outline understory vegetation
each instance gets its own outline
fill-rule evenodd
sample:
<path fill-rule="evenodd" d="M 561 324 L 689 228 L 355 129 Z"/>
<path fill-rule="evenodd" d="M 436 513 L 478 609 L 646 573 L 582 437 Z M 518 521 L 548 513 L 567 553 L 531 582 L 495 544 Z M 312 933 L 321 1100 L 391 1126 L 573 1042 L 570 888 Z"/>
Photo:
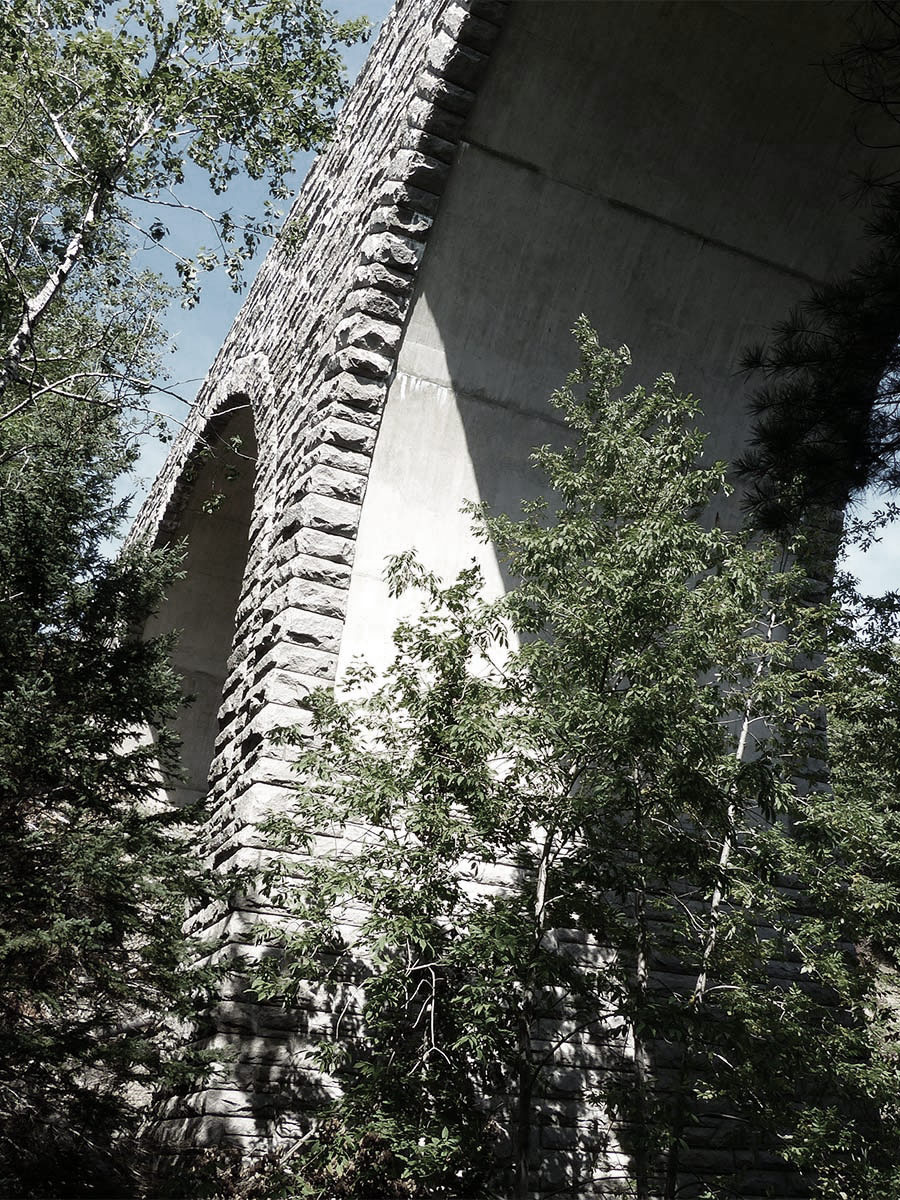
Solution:
<path fill-rule="evenodd" d="M 153 1101 L 202 1076 L 206 1062 L 185 1052 L 183 1031 L 219 984 L 182 932 L 185 905 L 205 903 L 236 885 L 207 871 L 195 849 L 204 808 L 173 811 L 158 803 L 160 784 L 179 773 L 170 724 L 183 700 L 166 639 L 139 636 L 179 571 L 179 553 L 133 545 L 109 558 L 126 510 L 115 488 L 155 416 L 169 287 L 139 266 L 144 250 L 170 249 L 186 304 L 197 302 L 201 274 L 218 267 L 236 288 L 260 242 L 274 233 L 293 154 L 325 140 L 344 87 L 337 47 L 361 36 L 361 22 L 338 23 L 314 0 L 183 3 L 22 0 L 0 7 L 0 705 L 0 1194 L 11 1197 L 524 1197 L 539 1159 L 561 1152 L 562 1186 L 587 1190 L 602 1176 L 634 1199 L 731 1196 L 741 1181 L 704 1156 L 705 1144 L 770 1151 L 821 1200 L 900 1200 L 900 949 L 900 600 L 866 598 L 831 564 L 841 547 L 833 512 L 869 482 L 897 486 L 900 193 L 893 178 L 878 180 L 872 257 L 850 279 L 820 292 L 747 362 L 764 374 L 756 399 L 759 441 L 743 465 L 753 483 L 754 525 L 741 533 L 712 515 L 729 502 L 728 468 L 705 457 L 702 412 L 670 379 L 628 390 L 628 352 L 603 348 L 586 319 L 576 329 L 579 369 L 553 399 L 569 428 L 568 444 L 535 452 L 548 494 L 515 517 L 472 508 L 476 535 L 494 547 L 514 584 L 502 599 L 486 598 L 478 566 L 441 581 L 411 554 L 388 565 L 391 592 L 418 595 L 421 610 L 396 630 L 394 659 L 382 676 L 356 663 L 340 688 L 309 696 L 314 732 L 284 731 L 298 762 L 296 807 L 271 819 L 267 835 L 293 858 L 256 881 L 292 916 L 286 931 L 260 930 L 270 956 L 243 965 L 260 1002 L 288 1007 L 315 986 L 336 1015 L 334 1036 L 316 1043 L 318 1077 L 337 1083 L 302 1143 L 254 1172 L 226 1153 L 166 1179 L 151 1162 Z M 264 182 L 270 203 L 262 217 L 207 213 L 215 249 L 180 255 L 165 224 L 183 185 L 200 174 L 218 195 L 239 172 Z M 846 60 L 841 85 L 880 104 L 890 93 L 900 39 L 881 32 Z"/>
<path fill-rule="evenodd" d="M 894 956 L 900 903 L 896 754 L 897 608 L 893 599 L 867 605 L 844 579 L 821 581 L 835 544 L 727 531 L 709 519 L 728 494 L 725 464 L 705 465 L 696 405 L 665 376 L 650 390 L 621 388 L 628 352 L 604 350 L 583 318 L 576 330 L 582 365 L 554 400 L 572 434 L 567 449 L 541 448 L 533 457 L 550 485 L 546 501 L 526 504 L 521 520 L 473 509 L 476 533 L 500 553 L 514 585 L 504 598 L 486 601 L 476 565 L 444 585 L 410 555 L 389 563 L 391 591 L 420 591 L 423 615 L 397 628 L 393 661 L 381 679 L 362 663 L 348 672 L 339 697 L 325 689 L 311 696 L 314 736 L 295 735 L 300 779 L 296 811 L 273 819 L 269 831 L 280 847 L 306 853 L 304 864 L 265 881 L 291 915 L 289 937 L 261 931 L 284 955 L 266 958 L 250 984 L 260 998 L 296 1000 L 313 980 L 329 983 L 339 1033 L 318 1045 L 318 1063 L 343 1089 L 293 1163 L 283 1195 L 418 1196 L 528 1195 L 536 1166 L 577 1125 L 577 1161 L 565 1185 L 584 1195 L 603 1178 L 636 1198 L 741 1194 L 740 1168 L 719 1175 L 694 1135 L 717 1126 L 722 1147 L 769 1148 L 825 1197 L 900 1196 Z"/>

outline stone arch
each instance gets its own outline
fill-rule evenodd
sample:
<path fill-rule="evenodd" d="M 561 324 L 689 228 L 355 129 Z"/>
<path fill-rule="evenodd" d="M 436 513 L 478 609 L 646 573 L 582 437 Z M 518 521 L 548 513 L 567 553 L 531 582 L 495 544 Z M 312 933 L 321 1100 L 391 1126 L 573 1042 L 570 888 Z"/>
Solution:
<path fill-rule="evenodd" d="M 180 806 L 206 795 L 219 725 L 219 715 L 229 667 L 254 525 L 258 440 L 253 405 L 247 392 L 229 392 L 217 407 L 187 459 L 165 515 L 162 540 L 171 545 L 183 542 L 185 551 L 181 577 L 171 584 L 163 607 L 147 626 L 148 636 L 170 631 L 178 633 L 171 660 L 182 678 L 184 694 L 192 698 L 173 724 L 181 739 L 183 779 L 168 787 L 169 800 Z"/>

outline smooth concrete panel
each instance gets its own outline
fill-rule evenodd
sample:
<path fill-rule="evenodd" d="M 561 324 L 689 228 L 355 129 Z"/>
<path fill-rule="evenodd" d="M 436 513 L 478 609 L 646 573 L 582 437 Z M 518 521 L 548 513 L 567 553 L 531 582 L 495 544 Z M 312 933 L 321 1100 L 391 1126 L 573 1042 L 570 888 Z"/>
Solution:
<path fill-rule="evenodd" d="M 851 5 L 831 4 L 532 2 L 512 4 L 509 23 L 475 107 L 428 245 L 377 444 L 359 532 L 341 660 L 360 654 L 383 663 L 395 614 L 380 580 L 385 555 L 416 546 L 427 564 L 449 578 L 478 554 L 493 589 L 504 584 L 490 548 L 477 548 L 458 509 L 465 498 L 511 512 L 542 485 L 526 464 L 533 445 L 562 436 L 547 398 L 577 362 L 570 327 L 584 311 L 608 345 L 629 344 L 634 358 L 631 385 L 671 370 L 682 389 L 700 396 L 710 455 L 732 461 L 747 444 L 749 388 L 740 371 L 741 355 L 808 294 L 816 278 L 851 265 L 860 254 L 860 214 L 846 201 L 851 166 L 861 168 L 867 155 L 854 134 L 854 106 L 827 79 L 820 59 L 841 43 Z M 741 520 L 738 497 L 717 514 L 725 524 Z"/>
<path fill-rule="evenodd" d="M 877 139 L 879 114 L 859 109 L 827 79 L 825 66 L 852 37 L 851 20 L 860 7 L 852 0 L 748 0 L 744 3 L 577 0 L 530 0 L 512 4 L 500 52 L 484 85 L 466 135 L 589 195 L 605 196 L 788 267 L 820 277 L 846 262 L 848 215 L 843 196 L 851 172 L 870 157 L 859 138 Z"/>
<path fill-rule="evenodd" d="M 596 200 L 471 147 L 461 156 L 446 203 L 464 210 L 458 222 L 441 221 L 423 267 L 423 285 L 408 326 L 399 358 L 399 371 L 435 381 L 509 410 L 511 436 L 515 437 L 516 412 L 550 412 L 547 399 L 576 363 L 571 328 L 580 313 L 588 314 L 605 344 L 629 344 L 635 363 L 635 381 L 650 381 L 665 370 L 674 372 L 683 388 L 708 399 L 710 418 L 723 391 L 729 396 L 722 454 L 732 454 L 744 441 L 742 417 L 729 400 L 737 386 L 740 355 L 748 342 L 765 334 L 772 319 L 774 287 L 786 305 L 806 288 L 792 276 L 780 277 L 764 264 L 629 211 Z"/>
<path fill-rule="evenodd" d="M 398 621 L 416 612 L 421 598 L 413 594 L 396 601 L 388 598 L 383 578 L 387 556 L 414 549 L 425 565 L 449 582 L 474 560 L 481 566 L 489 594 L 502 594 L 504 577 L 492 548 L 473 539 L 471 517 L 461 509 L 465 500 L 486 501 L 496 512 L 517 508 L 520 497 L 535 493 L 536 478 L 528 463 L 528 450 L 541 443 L 560 440 L 560 423 L 537 414 L 516 413 L 511 424 L 510 411 L 475 396 L 466 396 L 443 384 L 400 372 L 393 384 L 379 439 L 386 453 L 377 457 L 380 467 L 367 495 L 358 540 L 341 653 L 342 667 L 359 655 L 382 670 L 391 658 L 391 634 Z M 478 474 L 468 445 L 473 438 L 479 445 L 478 463 L 490 462 L 490 471 Z"/>

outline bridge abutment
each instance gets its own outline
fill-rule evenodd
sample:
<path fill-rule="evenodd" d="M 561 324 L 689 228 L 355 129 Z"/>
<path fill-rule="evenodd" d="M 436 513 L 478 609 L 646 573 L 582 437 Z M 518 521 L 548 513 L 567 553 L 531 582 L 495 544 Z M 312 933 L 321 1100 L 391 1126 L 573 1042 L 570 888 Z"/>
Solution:
<path fill-rule="evenodd" d="M 221 555 L 216 571 L 191 570 L 159 620 L 185 629 L 184 646 L 216 641 L 205 709 L 221 688 L 217 740 L 185 725 L 187 756 L 195 777 L 210 758 L 211 850 L 223 871 L 266 855 L 258 823 L 291 798 L 290 756 L 272 733 L 303 720 L 305 689 L 333 681 L 356 654 L 384 663 L 401 607 L 389 598 L 381 574 L 386 555 L 416 547 L 428 566 L 449 577 L 478 555 L 490 587 L 504 588 L 503 570 L 489 547 L 477 547 L 459 507 L 468 499 L 511 511 L 540 488 L 527 463 L 530 448 L 562 436 L 547 399 L 575 363 L 572 323 L 584 311 L 607 344 L 631 346 L 637 382 L 669 370 L 703 401 L 713 457 L 734 459 L 750 435 L 740 357 L 818 283 L 847 271 L 861 256 L 862 215 L 845 200 L 850 178 L 867 160 L 853 102 L 830 82 L 821 64 L 847 41 L 854 4 L 572 0 L 399 0 L 345 108 L 336 139 L 311 171 L 290 220 L 304 223 L 304 238 L 275 245 L 208 376 L 189 427 L 181 436 L 138 521 L 138 532 L 163 541 L 186 532 Z M 239 992 L 223 999 L 209 1044 L 229 1052 L 207 1086 L 171 1104 L 163 1124 L 170 1141 L 258 1150 L 303 1128 L 302 1109 L 329 1088 L 310 1066 L 309 1046 L 330 1032 L 332 1018 L 311 989 L 308 1006 L 291 1014 L 253 1003 Z M 218 413 L 238 396 L 256 418 L 254 487 L 235 497 L 234 537 L 195 501 L 197 447 Z M 238 900 L 195 916 L 197 932 L 218 938 L 228 955 L 255 954 L 251 928 L 266 904 Z M 578 1125 L 573 1116 L 569 1133 L 547 1148 L 546 1190 L 559 1194 L 597 1194 L 578 1183 Z M 204 597 L 214 595 L 223 614 L 233 604 L 233 645 L 225 666 L 220 634 L 204 629 Z M 783 1187 L 776 1164 L 760 1158 L 739 1168 L 763 1187 Z M 717 515 L 726 526 L 741 520 L 738 496 Z"/>

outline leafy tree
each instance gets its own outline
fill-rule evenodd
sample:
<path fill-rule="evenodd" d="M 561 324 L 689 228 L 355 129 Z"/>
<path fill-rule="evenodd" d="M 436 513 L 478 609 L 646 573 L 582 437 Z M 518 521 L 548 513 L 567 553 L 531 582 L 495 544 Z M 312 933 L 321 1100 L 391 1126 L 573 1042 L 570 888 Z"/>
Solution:
<path fill-rule="evenodd" d="M 900 427 L 896 381 L 900 327 L 897 316 L 900 293 L 900 189 L 884 188 L 869 227 L 872 249 L 862 264 L 846 278 L 818 288 L 779 325 L 768 345 L 755 347 L 746 355 L 744 366 L 763 378 L 752 399 L 755 422 L 751 447 L 738 464 L 750 486 L 749 499 L 756 522 L 779 531 L 796 527 L 819 510 L 838 511 L 870 486 L 896 488 L 900 482 Z"/>
<path fill-rule="evenodd" d="M 830 839 L 852 849 L 853 871 L 844 871 L 834 884 L 846 897 L 844 902 L 858 923 L 853 939 L 877 957 L 884 969 L 900 961 L 900 910 L 894 885 L 900 866 L 900 764 L 896 751 L 900 729 L 900 635 L 897 630 L 899 597 L 895 594 L 869 599 L 859 596 L 852 581 L 844 580 L 843 615 L 848 624 L 847 635 L 836 644 L 828 658 L 828 734 L 831 804 L 824 810 L 829 819 L 842 824 L 838 834 Z M 861 813 L 865 824 L 853 826 Z"/>
<path fill-rule="evenodd" d="M 5 215 L 12 217 L 0 238 L 3 273 L 3 359 L 0 371 L 0 396 L 18 385 L 9 412 L 45 392 L 49 382 L 38 338 L 56 300 L 74 277 L 117 252 L 119 275 L 129 274 L 129 237 L 135 232 L 149 244 L 166 245 L 168 232 L 162 218 L 169 209 L 190 206 L 184 196 L 184 186 L 199 174 L 220 194 L 240 172 L 266 183 L 272 201 L 287 196 L 285 181 L 297 150 L 318 147 L 330 131 L 332 111 L 345 90 L 337 44 L 355 42 L 366 29 L 364 20 L 337 24 L 317 0 L 244 0 L 236 4 L 190 2 L 173 6 L 149 0 L 97 4 L 86 0 L 23 0 L 0 11 L 0 174 Z M 274 227 L 275 210 L 261 219 L 225 211 L 208 215 L 216 246 L 188 258 L 171 251 L 190 303 L 198 298 L 197 271 L 223 265 L 237 288 L 244 263 Z M 151 382 L 112 352 L 105 376 L 139 396 Z M 85 379 L 77 368 L 64 377 L 66 394 Z"/>
<path fill-rule="evenodd" d="M 122 267 L 128 248 L 114 226 L 97 231 L 90 253 L 46 311 L 31 340 L 28 374 L 6 389 L 9 411 L 0 428 L 0 864 L 6 901 L 0 923 L 0 1189 L 7 1196 L 130 1195 L 140 1166 L 136 1137 L 141 1101 L 166 1072 L 168 1023 L 187 1010 L 198 981 L 186 980 L 181 925 L 186 897 L 202 886 L 174 819 L 153 810 L 161 770 L 175 770 L 175 745 L 163 726 L 182 702 L 164 641 L 142 642 L 136 632 L 160 602 L 177 569 L 177 556 L 132 550 L 110 563 L 107 548 L 122 524 L 125 504 L 114 499 L 115 479 L 134 462 L 136 432 L 120 414 L 129 400 L 124 379 L 156 374 L 161 334 L 157 319 L 167 294 L 157 278 Z M 17 245 L 18 278 L 5 273 L 0 284 L 0 326 L 7 332 L 20 317 L 20 280 L 40 275 L 43 252 L 44 183 L 36 171 L 23 169 L 0 185 L 7 248 Z M 156 747 L 147 741 L 148 729 L 159 733 Z"/>
<path fill-rule="evenodd" d="M 181 931 L 185 899 L 204 885 L 177 827 L 191 818 L 169 814 L 154 803 L 159 787 L 159 756 L 171 770 L 174 746 L 164 726 L 180 705 L 180 690 L 163 640 L 142 641 L 135 633 L 158 604 L 178 565 L 173 555 L 133 548 L 110 562 L 103 546 L 121 522 L 124 506 L 113 499 L 114 481 L 129 459 L 115 415 L 55 398 L 6 423 L 0 435 L 0 864 L 5 896 L 0 922 L 0 1190 L 7 1196 L 130 1195 L 137 1163 L 134 1143 L 116 1152 L 116 1138 L 134 1137 L 140 1100 L 164 1075 L 165 1041 L 157 1036 L 191 1001 Z M 147 741 L 147 728 L 158 730 L 158 744 Z"/>
<path fill-rule="evenodd" d="M 220 195 L 239 172 L 265 182 L 272 203 L 283 196 L 294 152 L 322 143 L 344 86 L 337 44 L 360 36 L 361 22 L 337 25 L 316 0 L 237 4 L 21 0 L 0 8 L 0 338 L 0 859 L 6 901 L 0 923 L 0 1191 L 9 1196 L 131 1195 L 142 1165 L 136 1136 L 141 1106 L 172 1069 L 172 1022 L 192 1008 L 203 976 L 185 973 L 184 902 L 210 884 L 185 846 L 186 829 L 200 814 L 173 814 L 155 804 L 161 772 L 175 770 L 174 744 L 165 727 L 181 701 L 166 642 L 137 636 L 177 571 L 177 557 L 132 547 L 110 562 L 106 549 L 119 530 L 125 508 L 114 499 L 115 479 L 133 463 L 135 427 L 128 412 L 143 409 L 159 375 L 160 313 L 170 294 L 158 277 L 134 265 L 142 243 L 171 251 L 191 303 L 197 297 L 196 272 L 222 264 L 237 288 L 243 263 L 275 226 L 272 205 L 262 219 L 209 214 L 217 249 L 180 259 L 170 247 L 161 214 L 187 205 L 183 190 L 200 176 Z"/>
<path fill-rule="evenodd" d="M 314 745 L 299 734 L 301 783 L 296 813 L 271 820 L 272 837 L 302 858 L 273 879 L 293 919 L 280 956 L 264 958 L 252 985 L 261 996 L 294 998 L 324 981 L 340 1019 L 336 1036 L 318 1046 L 320 1064 L 341 1086 L 285 1187 L 309 1196 L 528 1194 L 540 1130 L 552 1119 L 554 1084 L 579 1058 L 605 1070 L 580 1099 L 619 1153 L 594 1145 L 593 1172 L 641 1200 L 711 1187 L 715 1196 L 740 1194 L 740 1176 L 718 1177 L 688 1150 L 692 1129 L 735 1128 L 738 1145 L 765 1144 L 813 1182 L 820 1196 L 899 1195 L 892 1138 L 880 1124 L 895 1115 L 897 1073 L 869 1019 L 878 999 L 872 972 L 850 949 L 864 924 L 841 882 L 849 860 L 863 890 L 892 907 L 900 894 L 893 864 L 877 878 L 847 833 L 864 829 L 870 798 L 852 793 L 842 814 L 821 785 L 821 706 L 832 683 L 818 651 L 848 625 L 841 608 L 821 603 L 775 543 L 707 527 L 700 518 L 726 481 L 724 464 L 701 465 L 703 437 L 688 427 L 697 410 L 665 377 L 651 391 L 619 389 L 628 353 L 604 351 L 583 319 L 577 328 L 582 367 L 554 399 L 572 430 L 571 446 L 534 455 L 552 485 L 552 501 L 528 505 L 521 521 L 476 510 L 476 528 L 502 552 L 517 586 L 500 601 L 486 602 L 474 567 L 445 588 L 408 556 L 391 563 L 391 587 L 424 590 L 425 614 L 397 629 L 395 659 L 380 682 L 362 665 L 347 680 L 343 699 L 322 691 L 311 696 Z"/>
<path fill-rule="evenodd" d="M 897 386 L 900 353 L 900 188 L 895 162 L 884 156 L 896 148 L 890 125 L 900 119 L 900 14 L 891 0 L 871 0 L 852 11 L 850 42 L 826 67 L 833 82 L 858 103 L 859 139 L 871 152 L 871 161 L 858 182 L 859 197 L 866 202 L 868 253 L 849 274 L 816 288 L 776 328 L 768 342 L 749 349 L 744 365 L 759 383 L 752 404 L 756 416 L 753 443 L 740 463 L 749 486 L 753 517 L 766 528 L 793 529 L 822 509 L 839 510 L 869 487 L 895 490 L 900 482 L 900 393 Z M 873 111 L 879 116 L 873 136 L 867 118 Z"/>

